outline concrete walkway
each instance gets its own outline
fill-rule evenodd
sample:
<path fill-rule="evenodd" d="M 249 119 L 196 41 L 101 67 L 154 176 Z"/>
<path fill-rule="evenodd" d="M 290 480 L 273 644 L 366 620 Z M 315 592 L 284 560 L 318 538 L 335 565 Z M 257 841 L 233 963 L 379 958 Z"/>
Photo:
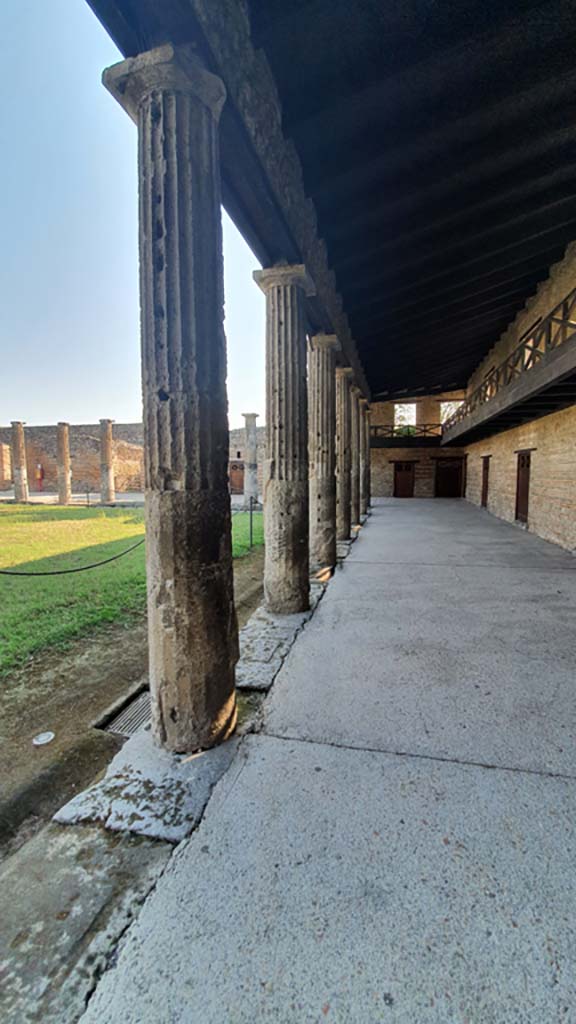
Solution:
<path fill-rule="evenodd" d="M 216 788 L 197 832 L 179 847 L 99 983 L 83 1017 L 84 1024 L 245 1024 L 256 1022 L 366 1024 L 553 1024 L 576 1021 L 576 648 L 573 625 L 576 591 L 576 561 L 573 556 L 460 501 L 381 502 L 290 654 L 269 697 L 264 731 L 244 740 L 228 772 Z"/>

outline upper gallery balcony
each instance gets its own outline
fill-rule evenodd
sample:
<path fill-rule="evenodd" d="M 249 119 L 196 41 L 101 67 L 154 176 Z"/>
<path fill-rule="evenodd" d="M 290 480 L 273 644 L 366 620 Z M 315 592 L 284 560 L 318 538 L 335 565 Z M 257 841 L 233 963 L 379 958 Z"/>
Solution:
<path fill-rule="evenodd" d="M 480 385 L 462 403 L 444 425 L 441 444 L 468 443 L 550 413 L 576 402 L 576 287 L 542 320 L 529 331 L 509 356 L 499 365 L 490 371 Z"/>
<path fill-rule="evenodd" d="M 373 425 L 371 429 L 371 447 L 376 448 L 380 447 L 403 448 L 415 446 L 422 447 L 440 447 L 442 435 L 442 423 L 424 423 L 411 425 L 405 424 L 395 424 Z"/>

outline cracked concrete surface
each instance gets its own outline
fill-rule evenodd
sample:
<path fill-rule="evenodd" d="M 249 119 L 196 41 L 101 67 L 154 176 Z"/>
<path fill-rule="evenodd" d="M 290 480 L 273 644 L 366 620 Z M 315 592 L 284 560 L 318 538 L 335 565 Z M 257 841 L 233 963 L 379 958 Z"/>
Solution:
<path fill-rule="evenodd" d="M 572 1020 L 576 1003 L 576 780 L 573 618 L 576 562 L 573 557 L 460 501 L 390 501 L 378 505 L 313 616 L 288 653 L 267 702 L 263 731 L 243 739 L 230 766 L 214 790 L 196 832 L 179 845 L 135 922 L 112 942 L 104 970 L 82 1017 L 83 1024 L 246 1024 L 250 1022 L 368 1024 L 549 1024 Z"/>

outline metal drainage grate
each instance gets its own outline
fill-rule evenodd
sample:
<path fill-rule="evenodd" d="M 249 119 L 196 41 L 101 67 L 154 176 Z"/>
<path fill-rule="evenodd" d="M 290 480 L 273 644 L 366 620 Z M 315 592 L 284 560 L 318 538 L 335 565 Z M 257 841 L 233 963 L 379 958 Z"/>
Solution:
<path fill-rule="evenodd" d="M 113 717 L 104 725 L 104 731 L 124 736 L 131 736 L 150 722 L 151 718 L 150 690 L 144 690 L 138 694 Z"/>

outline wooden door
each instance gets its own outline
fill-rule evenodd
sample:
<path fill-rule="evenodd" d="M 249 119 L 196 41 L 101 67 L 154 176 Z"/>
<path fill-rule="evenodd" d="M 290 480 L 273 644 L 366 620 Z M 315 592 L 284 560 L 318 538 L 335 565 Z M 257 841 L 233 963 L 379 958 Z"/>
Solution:
<path fill-rule="evenodd" d="M 244 465 L 243 461 L 235 461 L 230 463 L 229 464 L 229 481 L 231 494 L 244 494 Z"/>
<path fill-rule="evenodd" d="M 463 462 L 462 458 L 436 459 L 435 497 L 452 498 L 461 498 L 463 490 Z"/>
<path fill-rule="evenodd" d="M 414 462 L 394 462 L 394 497 L 403 498 L 411 498 L 414 494 Z"/>
<path fill-rule="evenodd" d="M 527 524 L 528 518 L 529 494 L 531 455 L 530 451 L 518 452 L 517 475 L 516 510 L 516 520 Z"/>
<path fill-rule="evenodd" d="M 482 481 L 481 502 L 481 506 L 486 508 L 488 500 L 489 482 L 490 456 L 486 456 L 482 458 Z"/>

